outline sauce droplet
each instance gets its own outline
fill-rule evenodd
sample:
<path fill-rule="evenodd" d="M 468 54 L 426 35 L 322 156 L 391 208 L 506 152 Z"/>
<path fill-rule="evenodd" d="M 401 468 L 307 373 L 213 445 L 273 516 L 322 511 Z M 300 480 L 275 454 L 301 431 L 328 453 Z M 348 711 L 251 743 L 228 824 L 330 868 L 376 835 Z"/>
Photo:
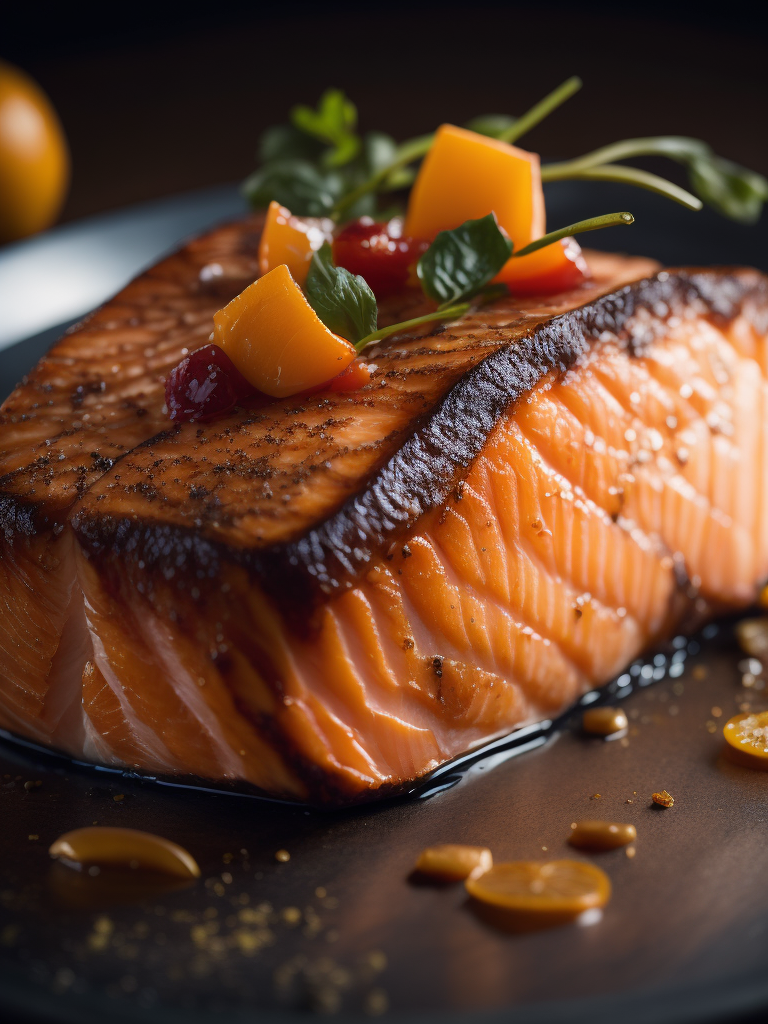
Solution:
<path fill-rule="evenodd" d="M 629 844 L 638 838 L 635 826 L 630 824 L 613 823 L 599 820 L 584 820 L 573 823 L 569 843 L 576 848 L 594 851 L 603 851 L 615 849 Z"/>
<path fill-rule="evenodd" d="M 458 881 L 481 874 L 492 867 L 493 861 L 491 852 L 488 848 L 456 844 L 444 844 L 423 849 L 416 862 L 415 871 L 422 875 L 426 875 L 442 881 Z"/>
<path fill-rule="evenodd" d="M 612 707 L 599 707 L 586 710 L 582 717 L 582 727 L 584 731 L 592 735 L 603 736 L 609 736 L 625 730 L 628 726 L 628 720 L 624 710 Z"/>
<path fill-rule="evenodd" d="M 62 835 L 49 848 L 50 855 L 68 865 L 78 869 L 92 867 L 112 866 L 170 875 L 182 878 L 196 878 L 200 876 L 200 869 L 193 857 L 182 847 L 158 835 L 133 829 L 95 826 L 73 830 Z"/>

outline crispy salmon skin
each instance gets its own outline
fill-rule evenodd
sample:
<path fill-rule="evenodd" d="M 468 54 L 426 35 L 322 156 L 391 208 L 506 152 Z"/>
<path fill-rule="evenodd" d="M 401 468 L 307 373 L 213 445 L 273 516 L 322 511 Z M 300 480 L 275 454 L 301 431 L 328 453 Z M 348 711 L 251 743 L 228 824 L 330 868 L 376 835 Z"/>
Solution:
<path fill-rule="evenodd" d="M 649 261 L 591 255 L 592 279 L 581 289 L 543 301 L 509 297 L 428 332 L 391 337 L 365 353 L 376 366 L 371 383 L 358 392 L 331 392 L 239 409 L 210 423 L 173 425 L 163 410 L 163 379 L 185 352 L 206 343 L 214 312 L 256 275 L 257 217 L 205 235 L 140 278 L 55 347 L 3 406 L 0 463 L 1 523 L 0 726 L 82 758 L 163 773 L 249 783 L 275 796 L 338 805 L 389 794 L 471 747 L 562 710 L 686 619 L 748 604 L 768 572 L 768 351 L 768 280 L 751 270 L 660 270 Z M 416 293 L 389 301 L 383 321 L 419 315 Z"/>

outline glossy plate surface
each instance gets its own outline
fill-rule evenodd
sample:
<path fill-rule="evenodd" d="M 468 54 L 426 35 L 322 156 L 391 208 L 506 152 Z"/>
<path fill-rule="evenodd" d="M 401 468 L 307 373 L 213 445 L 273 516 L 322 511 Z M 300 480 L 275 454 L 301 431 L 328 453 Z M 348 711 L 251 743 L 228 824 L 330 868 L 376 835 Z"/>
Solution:
<path fill-rule="evenodd" d="M 398 1020 L 514 1020 L 523 1024 L 605 1020 L 671 1022 L 719 1020 L 768 1008 L 768 898 L 766 840 L 768 775 L 737 768 L 721 758 L 720 727 L 748 701 L 757 711 L 768 707 L 764 690 L 744 689 L 731 628 L 726 625 L 668 676 L 668 660 L 622 703 L 631 719 L 628 736 L 607 742 L 582 736 L 577 715 L 545 746 L 509 760 L 502 753 L 471 768 L 459 784 L 435 796 L 338 814 L 324 814 L 233 796 L 174 789 L 73 765 L 4 743 L 0 753 L 0 1009 L 46 1021 L 232 1022 L 298 1020 L 317 1010 L 359 1020 L 382 1013 Z M 468 901 L 461 886 L 435 887 L 408 880 L 421 847 L 447 841 L 491 846 L 496 860 L 583 857 L 565 845 L 572 820 L 597 817 L 636 824 L 639 839 L 632 859 L 623 850 L 587 857 L 605 869 L 613 883 L 614 897 L 597 923 L 515 935 L 488 922 Z M 632 209 L 639 227 L 588 239 L 679 263 L 749 262 L 767 269 L 761 232 L 690 214 L 643 194 L 563 187 L 552 193 L 549 219 L 552 226 L 604 209 Z M 109 876 L 85 877 L 49 861 L 47 847 L 60 833 L 96 822 L 155 831 L 185 846 L 201 865 L 203 879 L 184 889 L 143 888 L 139 877 L 119 888 Z M 45 340 L 9 347 L 0 356 L 3 394 L 34 360 Z M 223 191 L 220 213 L 179 228 L 178 237 L 232 213 L 235 191 Z M 676 805 L 667 811 L 650 805 L 653 791 L 671 791 Z M 150 236 L 155 212 L 139 209 L 133 214 Z M 157 238 L 158 255 L 174 239 Z M 288 850 L 290 861 L 275 860 L 277 850 Z"/>

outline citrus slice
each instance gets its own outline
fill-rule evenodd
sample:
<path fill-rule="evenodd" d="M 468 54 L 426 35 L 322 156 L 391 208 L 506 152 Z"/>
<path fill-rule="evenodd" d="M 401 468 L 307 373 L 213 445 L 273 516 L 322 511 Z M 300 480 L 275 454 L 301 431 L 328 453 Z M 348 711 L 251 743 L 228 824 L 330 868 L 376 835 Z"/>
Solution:
<path fill-rule="evenodd" d="M 726 743 L 726 752 L 730 758 L 740 765 L 754 769 L 768 771 L 768 711 L 754 714 L 744 713 L 734 716 L 725 724 L 723 732 Z"/>
<path fill-rule="evenodd" d="M 570 920 L 587 910 L 603 907 L 609 900 L 611 893 L 610 879 L 601 869 L 588 863 L 571 860 L 559 860 L 547 862 L 522 861 L 497 864 L 478 877 L 466 879 L 465 886 L 470 895 L 486 904 L 521 915 L 555 921 Z"/>

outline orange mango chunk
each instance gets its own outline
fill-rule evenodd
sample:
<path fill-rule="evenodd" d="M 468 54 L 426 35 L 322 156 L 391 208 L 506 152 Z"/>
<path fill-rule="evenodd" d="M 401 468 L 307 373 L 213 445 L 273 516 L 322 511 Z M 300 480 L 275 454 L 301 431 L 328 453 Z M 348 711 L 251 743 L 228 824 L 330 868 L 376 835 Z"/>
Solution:
<path fill-rule="evenodd" d="M 422 165 L 411 192 L 405 225 L 404 235 L 431 240 L 439 231 L 456 228 L 469 219 L 477 219 L 494 212 L 500 225 L 513 241 L 515 248 L 521 248 L 545 233 L 545 210 L 538 155 L 468 130 L 445 124 L 438 129 L 435 140 Z"/>
<path fill-rule="evenodd" d="M 214 315 L 214 343 L 220 346 L 247 380 L 260 391 L 274 397 L 286 397 L 331 380 L 344 370 L 355 358 L 355 349 L 349 342 L 328 330 L 311 307 L 286 265 L 280 265 L 254 282 Z"/>
<path fill-rule="evenodd" d="M 327 218 L 301 218 L 293 216 L 289 210 L 273 200 L 268 209 L 258 251 L 259 272 L 264 275 L 285 263 L 297 284 L 304 286 L 313 253 L 321 248 L 324 243 L 333 241 L 333 222 Z"/>
<path fill-rule="evenodd" d="M 494 280 L 498 283 L 505 283 L 513 294 L 550 294 L 568 290 L 577 286 L 591 275 L 580 246 L 573 238 L 566 238 L 525 256 L 509 259 Z"/>

